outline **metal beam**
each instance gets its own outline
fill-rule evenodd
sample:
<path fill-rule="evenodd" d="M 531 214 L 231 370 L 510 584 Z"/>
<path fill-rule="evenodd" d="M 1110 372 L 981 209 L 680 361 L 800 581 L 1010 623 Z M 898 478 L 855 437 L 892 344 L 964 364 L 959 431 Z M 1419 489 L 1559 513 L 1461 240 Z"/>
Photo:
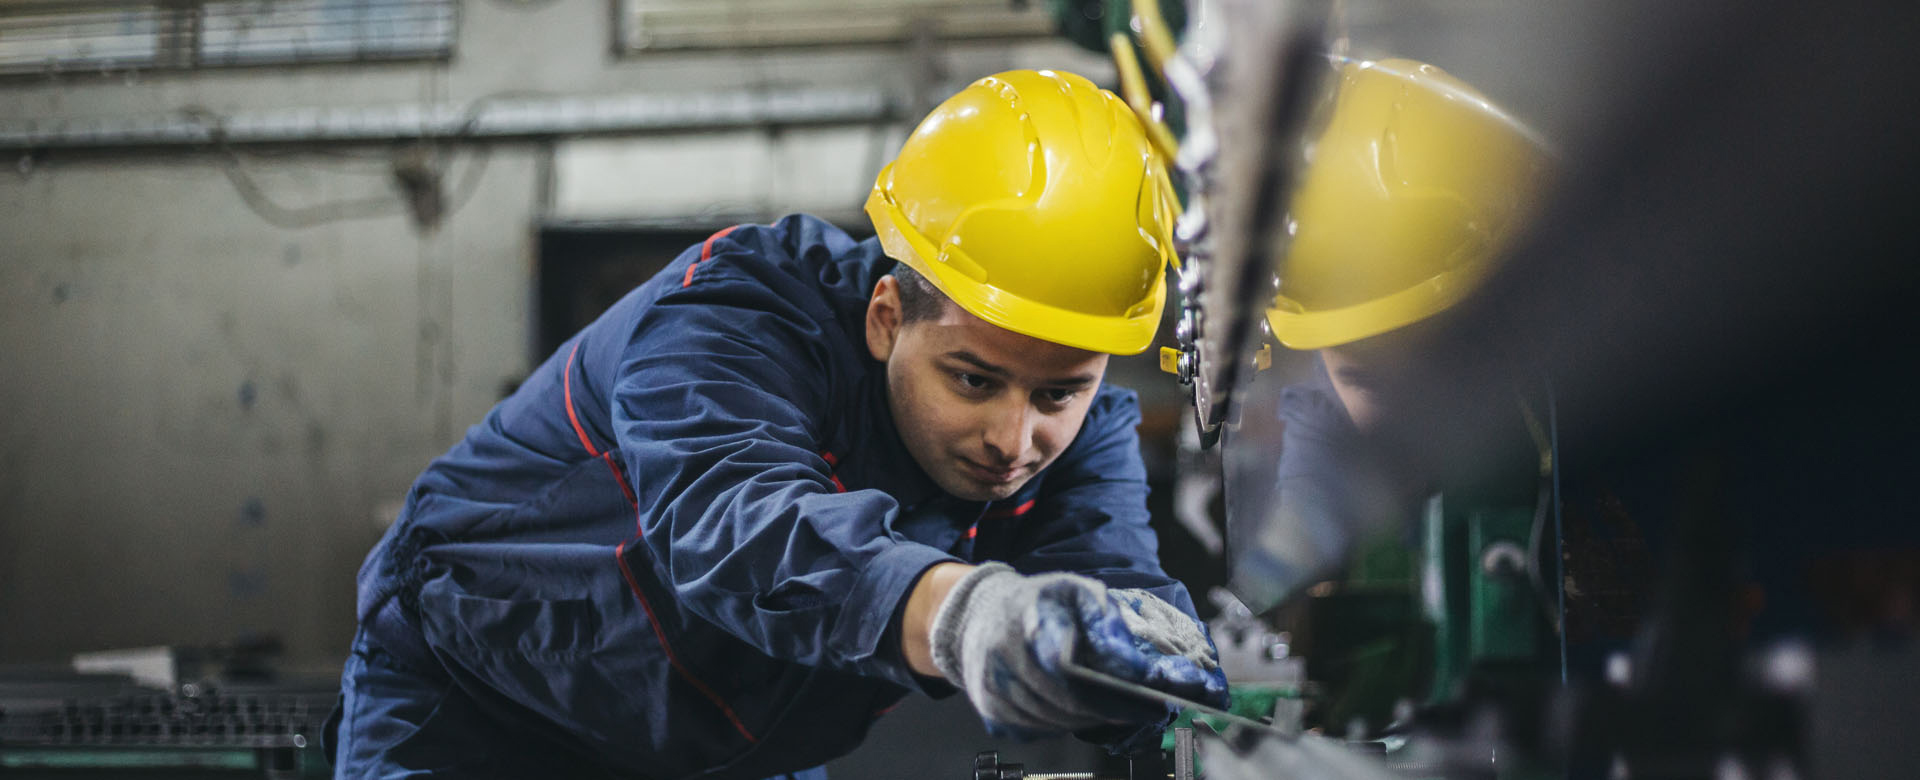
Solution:
<path fill-rule="evenodd" d="M 0 149 L 26 152 L 61 149 L 107 149 L 145 147 L 395 141 L 422 139 L 518 138 L 659 132 L 780 125 L 873 123 L 895 119 L 898 112 L 880 89 L 816 89 L 812 90 L 585 97 L 521 98 L 484 98 L 465 104 L 278 108 L 219 115 L 197 111 L 84 120 L 54 119 L 0 121 Z"/>

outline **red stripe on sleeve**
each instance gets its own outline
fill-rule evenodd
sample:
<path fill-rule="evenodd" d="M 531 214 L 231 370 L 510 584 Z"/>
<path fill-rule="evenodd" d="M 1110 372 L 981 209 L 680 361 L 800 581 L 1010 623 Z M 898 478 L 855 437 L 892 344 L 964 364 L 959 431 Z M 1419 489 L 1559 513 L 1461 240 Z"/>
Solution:
<path fill-rule="evenodd" d="M 698 691 L 716 705 L 737 731 L 751 743 L 757 743 L 757 738 L 747 729 L 727 703 L 714 691 L 703 682 L 691 674 L 674 653 L 647 599 L 639 587 L 624 559 L 625 542 L 616 547 L 616 561 L 630 589 L 638 599 L 656 637 L 675 671 Z"/>
<path fill-rule="evenodd" d="M 605 462 L 613 474 L 625 498 L 634 508 L 638 509 L 637 498 L 627 481 L 623 471 L 613 457 L 611 452 L 601 454 L 600 458 Z"/>
<path fill-rule="evenodd" d="M 683 288 L 690 286 L 697 266 L 711 257 L 713 243 L 731 232 L 739 226 L 735 225 L 725 228 L 710 236 L 703 244 L 700 258 L 689 265 L 683 280 Z"/>
<path fill-rule="evenodd" d="M 838 461 L 837 457 L 828 451 L 822 451 L 819 455 L 826 461 L 830 468 L 837 470 L 829 473 L 829 478 L 831 482 L 836 488 L 836 492 L 843 493 L 848 491 L 837 475 L 837 471 Z"/>
<path fill-rule="evenodd" d="M 593 457 L 600 457 L 600 452 L 594 447 L 577 417 L 571 395 L 571 377 L 580 342 L 576 341 L 569 355 L 563 374 L 563 393 L 567 416 L 584 449 Z"/>
<path fill-rule="evenodd" d="M 624 471 L 613 457 L 611 452 L 602 452 L 595 448 L 577 417 L 571 394 L 571 377 L 580 342 L 576 342 L 569 354 L 563 374 L 563 394 L 568 419 L 580 442 L 589 455 L 599 459 L 607 465 L 624 497 L 636 511 L 636 526 L 639 527 L 639 508 L 637 497 L 625 476 Z"/>

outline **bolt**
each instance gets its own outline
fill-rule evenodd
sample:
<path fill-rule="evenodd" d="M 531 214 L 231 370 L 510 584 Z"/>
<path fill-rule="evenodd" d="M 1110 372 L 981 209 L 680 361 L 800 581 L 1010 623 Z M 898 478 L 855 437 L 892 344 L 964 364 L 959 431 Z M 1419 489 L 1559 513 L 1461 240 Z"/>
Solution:
<path fill-rule="evenodd" d="M 1488 545 L 1482 550 L 1481 565 L 1484 573 L 1491 576 L 1503 576 L 1524 571 L 1526 556 L 1524 550 L 1516 543 L 1509 541 L 1499 541 Z"/>
<path fill-rule="evenodd" d="M 1605 662 L 1605 679 L 1611 684 L 1617 687 L 1625 687 L 1632 682 L 1632 662 L 1629 656 L 1622 652 L 1616 652 L 1609 655 Z"/>
<path fill-rule="evenodd" d="M 1766 651 L 1761 661 L 1761 678 L 1768 687 L 1781 692 L 1799 692 L 1812 690 L 1815 681 L 1816 663 L 1814 655 L 1810 648 L 1800 643 L 1791 642 L 1773 646 Z"/>
<path fill-rule="evenodd" d="M 1199 292 L 1203 287 L 1204 266 L 1200 263 L 1196 262 L 1196 258 L 1189 256 L 1180 280 L 1180 286 L 1181 292 L 1190 298 Z"/>
<path fill-rule="evenodd" d="M 1190 245 L 1204 239 L 1208 234 L 1209 222 L 1202 210 L 1189 209 L 1180 218 L 1176 220 L 1174 233 L 1177 240 Z"/>

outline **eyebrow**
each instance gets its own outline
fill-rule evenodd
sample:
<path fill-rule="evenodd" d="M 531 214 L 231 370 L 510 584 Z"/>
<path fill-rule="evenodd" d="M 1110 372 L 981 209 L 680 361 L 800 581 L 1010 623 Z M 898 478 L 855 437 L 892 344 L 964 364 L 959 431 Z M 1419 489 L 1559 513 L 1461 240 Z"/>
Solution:
<path fill-rule="evenodd" d="M 945 354 L 948 358 L 967 363 L 984 373 L 1005 379 L 1012 379 L 1012 373 L 1004 368 L 989 362 L 966 350 L 956 350 Z M 1039 384 L 1050 387 L 1071 388 L 1088 386 L 1097 381 L 1098 377 L 1092 374 L 1084 373 L 1066 377 L 1061 377 L 1043 381 Z"/>

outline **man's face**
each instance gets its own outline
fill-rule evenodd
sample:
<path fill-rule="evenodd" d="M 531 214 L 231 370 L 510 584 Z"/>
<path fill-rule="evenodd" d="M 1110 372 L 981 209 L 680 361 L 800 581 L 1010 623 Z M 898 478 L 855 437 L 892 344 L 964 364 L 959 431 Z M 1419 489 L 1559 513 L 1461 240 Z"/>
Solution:
<path fill-rule="evenodd" d="M 1417 413 L 1416 409 L 1423 401 L 1407 375 L 1410 359 L 1423 345 L 1424 326 L 1417 324 L 1362 340 L 1321 350 L 1320 355 L 1336 394 L 1357 428 L 1363 432 L 1375 432 L 1385 422 Z"/>
<path fill-rule="evenodd" d="M 904 444 L 923 470 L 946 492 L 966 500 L 987 501 L 1009 497 L 1041 470 L 1051 463 L 1078 433 L 1106 368 L 1108 355 L 1042 341 L 993 326 L 948 302 L 938 317 L 904 324 L 895 279 L 883 277 L 869 304 L 865 330 L 871 355 L 886 364 L 890 407 Z"/>

